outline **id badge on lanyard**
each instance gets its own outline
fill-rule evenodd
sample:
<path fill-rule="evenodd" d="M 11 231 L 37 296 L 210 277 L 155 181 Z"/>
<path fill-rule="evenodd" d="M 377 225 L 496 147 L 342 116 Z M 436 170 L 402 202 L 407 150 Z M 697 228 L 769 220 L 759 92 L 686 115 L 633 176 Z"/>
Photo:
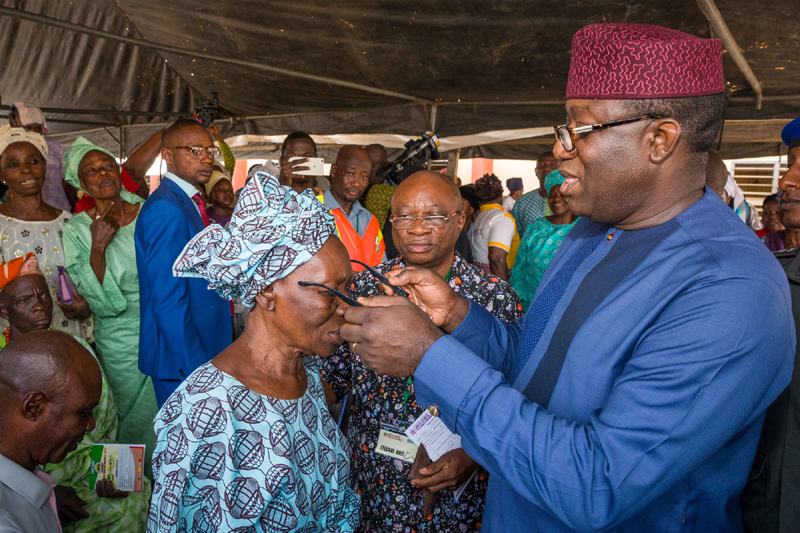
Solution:
<path fill-rule="evenodd" d="M 394 459 L 398 459 L 412 464 L 417 454 L 418 447 L 413 441 L 404 434 L 405 428 L 399 421 L 392 417 L 382 418 L 377 445 L 375 449 L 377 453 Z"/>
<path fill-rule="evenodd" d="M 395 417 L 388 413 L 382 418 L 378 441 L 376 448 L 377 453 L 394 459 L 398 459 L 412 464 L 417 454 L 418 447 L 405 433 L 407 426 L 406 420 L 409 403 L 409 399 L 413 382 L 410 376 L 407 380 L 407 387 L 403 394 L 402 416 L 401 420 L 397 420 Z"/>

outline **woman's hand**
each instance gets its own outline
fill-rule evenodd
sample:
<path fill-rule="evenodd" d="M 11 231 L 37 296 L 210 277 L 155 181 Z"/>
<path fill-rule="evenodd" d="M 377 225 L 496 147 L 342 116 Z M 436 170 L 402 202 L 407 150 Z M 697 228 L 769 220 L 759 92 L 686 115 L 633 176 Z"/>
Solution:
<path fill-rule="evenodd" d="M 115 204 L 111 202 L 100 215 L 96 216 L 94 221 L 91 223 L 90 228 L 92 240 L 92 246 L 93 250 L 104 253 L 108 245 L 110 244 L 119 228 L 119 224 L 116 219 L 111 213 L 111 211 Z"/>
<path fill-rule="evenodd" d="M 71 319 L 85 320 L 91 316 L 92 312 L 87 302 L 79 293 L 75 292 L 72 294 L 73 298 L 73 304 L 66 304 L 61 301 L 60 296 L 56 291 L 58 305 L 62 310 L 66 318 Z"/>
<path fill-rule="evenodd" d="M 446 453 L 436 461 L 419 469 L 418 473 L 419 477 L 412 478 L 410 482 L 420 489 L 426 489 L 434 493 L 444 489 L 455 490 L 460 487 L 479 466 L 475 461 L 470 458 L 461 447 Z"/>
<path fill-rule="evenodd" d="M 87 502 L 83 501 L 72 488 L 60 485 L 54 486 L 54 492 L 56 499 L 56 506 L 58 517 L 61 522 L 68 523 L 76 522 L 83 518 L 87 518 L 91 515 L 82 507 L 87 506 Z"/>
<path fill-rule="evenodd" d="M 129 493 L 125 491 L 116 490 L 112 482 L 104 479 L 96 481 L 95 490 L 99 497 L 106 498 L 126 498 Z"/>
<path fill-rule="evenodd" d="M 416 304 L 428 315 L 435 325 L 440 327 L 447 333 L 452 333 L 465 318 L 469 309 L 469 301 L 457 295 L 449 285 L 438 275 L 430 270 L 413 267 L 407 267 L 402 269 L 387 271 L 386 276 L 393 285 L 403 286 L 409 293 L 409 299 Z"/>

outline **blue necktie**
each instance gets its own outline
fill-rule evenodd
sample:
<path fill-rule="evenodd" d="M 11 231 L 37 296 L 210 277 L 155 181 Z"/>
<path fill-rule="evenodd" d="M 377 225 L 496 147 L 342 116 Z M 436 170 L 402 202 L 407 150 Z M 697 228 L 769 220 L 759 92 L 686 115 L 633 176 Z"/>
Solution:
<path fill-rule="evenodd" d="M 554 309 L 564 295 L 565 291 L 576 271 L 587 257 L 593 252 L 602 241 L 606 239 L 606 234 L 602 233 L 593 239 L 589 239 L 569 258 L 552 278 L 532 304 L 527 314 L 515 364 L 509 382 L 513 384 L 519 375 L 539 341 L 550 318 Z"/>

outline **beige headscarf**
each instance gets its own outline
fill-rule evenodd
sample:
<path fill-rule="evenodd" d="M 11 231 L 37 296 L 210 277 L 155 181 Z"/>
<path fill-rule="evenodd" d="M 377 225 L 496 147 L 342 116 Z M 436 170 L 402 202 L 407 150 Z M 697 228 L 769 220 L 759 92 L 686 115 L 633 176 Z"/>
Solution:
<path fill-rule="evenodd" d="M 42 156 L 46 159 L 48 154 L 48 147 L 43 135 L 27 131 L 23 128 L 13 128 L 8 123 L 4 126 L 0 127 L 0 156 L 4 152 L 9 145 L 18 142 L 26 142 L 31 144 L 38 149 Z"/>

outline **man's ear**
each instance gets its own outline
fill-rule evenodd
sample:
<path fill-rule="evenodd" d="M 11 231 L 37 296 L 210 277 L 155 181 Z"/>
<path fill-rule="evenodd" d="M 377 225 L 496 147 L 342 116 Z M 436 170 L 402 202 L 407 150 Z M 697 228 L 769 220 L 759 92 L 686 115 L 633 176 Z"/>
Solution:
<path fill-rule="evenodd" d="M 276 296 L 275 293 L 275 283 L 273 283 L 261 291 L 256 295 L 256 304 L 266 311 L 274 311 L 276 306 L 275 305 Z"/>
<path fill-rule="evenodd" d="M 680 124 L 672 118 L 656 119 L 649 127 L 647 133 L 650 144 L 650 152 L 649 150 L 650 161 L 655 164 L 662 164 L 674 153 L 682 136 L 682 132 Z"/>
<path fill-rule="evenodd" d="M 462 213 L 459 216 L 458 224 L 459 230 L 459 231 L 463 231 L 464 226 L 466 221 L 466 214 Z"/>
<path fill-rule="evenodd" d="M 47 400 L 45 394 L 39 391 L 31 391 L 24 395 L 21 401 L 20 406 L 23 416 L 28 420 L 36 422 L 44 413 L 47 406 Z"/>
<path fill-rule="evenodd" d="M 9 314 L 6 307 L 4 302 L 0 298 L 0 317 L 1 317 L 7 321 L 9 320 Z"/>
<path fill-rule="evenodd" d="M 337 168 L 336 163 L 332 163 L 334 164 L 331 164 L 329 176 L 330 177 L 332 178 L 336 173 Z"/>
<path fill-rule="evenodd" d="M 171 165 L 173 161 L 173 155 L 171 149 L 164 147 L 163 146 L 160 153 L 162 158 L 165 162 L 166 163 Z"/>

